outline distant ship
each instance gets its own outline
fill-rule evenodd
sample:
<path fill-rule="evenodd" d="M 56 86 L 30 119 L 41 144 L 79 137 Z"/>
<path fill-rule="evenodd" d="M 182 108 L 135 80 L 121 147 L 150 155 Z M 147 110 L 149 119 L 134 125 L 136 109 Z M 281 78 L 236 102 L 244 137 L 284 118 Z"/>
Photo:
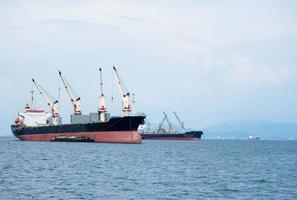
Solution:
<path fill-rule="evenodd" d="M 251 140 L 259 140 L 261 138 L 257 136 L 249 136 L 248 139 Z"/>
<path fill-rule="evenodd" d="M 172 124 L 169 120 L 167 115 L 164 111 L 163 113 L 164 117 L 160 123 L 158 128 L 157 132 L 145 131 L 141 130 L 140 133 L 140 134 L 144 140 L 200 140 L 202 135 L 203 135 L 203 131 L 185 131 L 181 132 L 174 130 L 173 131 Z M 183 130 L 185 130 L 184 124 L 180 119 L 174 111 L 174 114 L 182 129 Z M 167 130 L 163 129 L 163 126 L 165 121 L 166 121 L 169 127 L 169 130 Z"/>
<path fill-rule="evenodd" d="M 137 131 L 139 125 L 144 123 L 145 116 L 131 116 L 132 106 L 130 95 L 119 76 L 115 67 L 113 67 L 115 75 L 122 99 L 123 103 L 122 105 L 123 117 L 110 117 L 107 113 L 105 98 L 103 94 L 103 84 L 101 71 L 100 67 L 100 90 L 99 107 L 98 112 L 87 115 L 82 115 L 80 108 L 80 97 L 75 97 L 75 93 L 66 80 L 62 76 L 61 71 L 59 73 L 74 109 L 74 113 L 71 117 L 71 124 L 63 124 L 59 113 L 58 104 L 58 100 L 52 101 L 47 92 L 33 79 L 32 80 L 37 89 L 44 99 L 52 112 L 47 112 L 41 109 L 37 109 L 33 108 L 33 89 L 31 92 L 31 106 L 27 105 L 24 112 L 19 112 L 14 124 L 11 127 L 14 136 L 24 141 L 44 141 L 77 142 L 93 142 L 116 143 L 142 143 L 142 138 Z"/>

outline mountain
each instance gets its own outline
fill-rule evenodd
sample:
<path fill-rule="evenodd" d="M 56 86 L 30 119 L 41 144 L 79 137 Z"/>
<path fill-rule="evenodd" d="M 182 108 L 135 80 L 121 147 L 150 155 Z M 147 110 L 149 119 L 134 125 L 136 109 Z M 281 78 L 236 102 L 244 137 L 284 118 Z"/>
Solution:
<path fill-rule="evenodd" d="M 286 139 L 293 138 L 297 139 L 297 123 L 293 123 L 285 122 L 278 123 L 269 121 L 255 120 L 243 120 L 241 121 L 234 121 L 221 123 L 210 126 L 204 129 L 206 138 L 214 138 L 218 137 L 225 138 L 236 138 L 241 139 L 246 138 L 251 135 L 258 136 L 262 138 L 271 139 Z"/>
<path fill-rule="evenodd" d="M 250 136 L 257 136 L 263 139 L 297 139 L 297 123 L 281 122 L 279 123 L 270 121 L 260 120 L 240 120 L 238 121 L 232 121 L 215 124 L 202 129 L 204 132 L 203 138 L 214 139 L 214 138 L 229 139 L 246 139 Z M 149 123 L 149 129 L 152 131 L 157 131 L 159 125 L 154 123 Z M 173 129 L 179 131 L 184 131 L 177 125 L 173 125 Z M 168 125 L 166 123 L 163 128 L 168 129 Z M 190 128 L 186 130 L 194 130 Z"/>

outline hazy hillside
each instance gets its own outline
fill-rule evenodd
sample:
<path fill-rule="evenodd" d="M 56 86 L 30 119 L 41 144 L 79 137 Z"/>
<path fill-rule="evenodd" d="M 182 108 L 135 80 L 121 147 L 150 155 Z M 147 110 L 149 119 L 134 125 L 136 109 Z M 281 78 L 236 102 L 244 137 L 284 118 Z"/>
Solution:
<path fill-rule="evenodd" d="M 237 121 L 221 123 L 214 125 L 205 128 L 205 137 L 210 138 L 214 138 L 218 136 L 225 138 L 246 138 L 250 135 L 260 136 L 261 138 L 274 139 L 280 138 L 284 139 L 291 138 L 297 138 L 297 123 L 278 123 L 267 121 L 246 120 L 244 121 Z"/>
<path fill-rule="evenodd" d="M 281 123 L 277 123 L 269 121 L 259 120 L 245 120 L 241 121 L 233 121 L 215 124 L 202 129 L 204 132 L 204 138 L 210 138 L 241 139 L 246 139 L 251 135 L 260 137 L 263 139 L 297 139 L 297 123 L 291 123 L 285 122 Z M 158 128 L 158 124 L 153 123 L 149 123 L 149 127 L 151 131 L 156 131 Z M 180 131 L 184 131 L 177 125 L 173 125 L 173 129 Z M 168 127 L 165 123 L 164 128 L 168 130 Z M 190 127 L 188 130 L 192 130 Z"/>

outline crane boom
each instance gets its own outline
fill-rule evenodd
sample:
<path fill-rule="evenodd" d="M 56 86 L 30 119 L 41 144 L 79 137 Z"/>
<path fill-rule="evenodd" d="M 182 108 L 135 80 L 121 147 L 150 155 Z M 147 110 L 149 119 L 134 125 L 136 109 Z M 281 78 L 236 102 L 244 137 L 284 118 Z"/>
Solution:
<path fill-rule="evenodd" d="M 59 71 L 59 75 L 67 92 L 68 95 L 73 106 L 75 116 L 76 115 L 81 115 L 80 101 L 80 97 L 75 97 L 73 93 L 74 93 L 69 84 L 66 80 L 66 79 L 63 78 L 61 71 Z"/>
<path fill-rule="evenodd" d="M 164 117 L 167 122 L 168 126 L 169 126 L 169 130 L 172 130 L 172 124 L 169 120 L 167 115 L 163 110 Z"/>
<path fill-rule="evenodd" d="M 165 116 L 159 124 L 158 130 L 159 128 L 159 130 L 162 129 L 163 126 L 166 119 L 165 120 Z"/>
<path fill-rule="evenodd" d="M 175 116 L 181 127 L 182 129 L 186 128 L 184 126 L 184 122 L 182 122 L 176 113 L 177 112 L 173 112 Z"/>
<path fill-rule="evenodd" d="M 132 105 L 130 97 L 130 94 L 125 86 L 116 69 L 114 65 L 113 68 L 115 76 L 119 90 L 122 100 L 122 109 L 124 116 L 129 116 L 131 111 L 132 111 Z"/>
<path fill-rule="evenodd" d="M 102 74 L 102 70 L 103 69 L 99 68 L 100 74 L 100 89 L 99 106 L 99 110 L 98 108 L 99 116 L 99 121 L 101 122 L 105 122 L 106 120 L 106 115 L 107 109 L 105 97 L 103 91 L 103 83 Z"/>
<path fill-rule="evenodd" d="M 45 92 L 43 88 L 32 78 L 32 80 L 37 89 L 41 95 L 44 99 L 47 104 L 50 108 L 52 113 L 53 120 L 53 124 L 56 125 L 58 124 L 59 111 L 58 106 L 58 100 L 52 101 Z"/>

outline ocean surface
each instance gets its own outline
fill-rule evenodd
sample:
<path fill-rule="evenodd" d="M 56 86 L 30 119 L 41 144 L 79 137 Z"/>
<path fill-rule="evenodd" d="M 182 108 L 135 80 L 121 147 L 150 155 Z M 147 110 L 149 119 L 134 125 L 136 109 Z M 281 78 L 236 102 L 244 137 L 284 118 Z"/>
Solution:
<path fill-rule="evenodd" d="M 63 199 L 113 199 L 150 199 L 154 200 L 195 199 L 297 199 L 297 141 L 271 141 L 225 140 L 179 141 L 143 141 L 143 144 L 134 145 L 120 144 L 37 142 L 22 142 L 12 137 L 0 138 L 0 200 Z"/>

